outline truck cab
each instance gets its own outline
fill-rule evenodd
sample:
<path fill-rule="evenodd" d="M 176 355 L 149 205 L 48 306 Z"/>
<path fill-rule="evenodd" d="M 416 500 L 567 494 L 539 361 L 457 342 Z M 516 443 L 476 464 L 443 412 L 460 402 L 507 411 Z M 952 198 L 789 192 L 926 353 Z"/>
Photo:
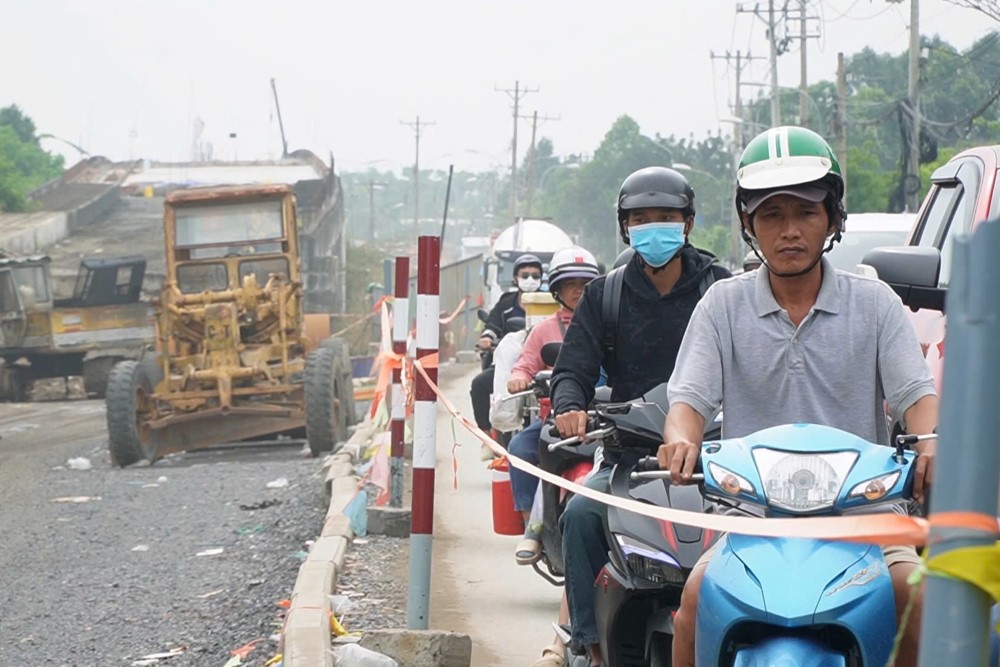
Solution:
<path fill-rule="evenodd" d="M 1000 172 L 1000 145 L 969 149 L 956 156 L 932 174 L 932 185 L 921 206 L 906 247 L 873 249 L 865 258 L 864 264 L 874 268 L 880 278 L 893 288 L 912 312 L 912 320 L 919 342 L 940 390 L 943 368 L 946 323 L 945 297 L 951 278 L 954 239 L 959 235 L 970 235 L 981 222 L 1000 216 L 1000 188 L 996 187 Z"/>

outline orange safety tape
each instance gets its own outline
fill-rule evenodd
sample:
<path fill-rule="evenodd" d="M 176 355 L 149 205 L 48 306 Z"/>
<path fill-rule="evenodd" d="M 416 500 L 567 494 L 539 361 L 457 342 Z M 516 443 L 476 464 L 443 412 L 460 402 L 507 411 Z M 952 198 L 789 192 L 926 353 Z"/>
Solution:
<path fill-rule="evenodd" d="M 468 297 L 465 297 L 451 314 L 444 318 L 439 318 L 439 323 L 442 325 L 446 325 L 451 323 L 455 318 L 464 308 L 468 300 Z"/>
<path fill-rule="evenodd" d="M 876 544 L 884 546 L 895 545 L 924 545 L 931 526 L 968 528 L 997 534 L 997 519 L 993 516 L 967 512 L 938 513 L 931 520 L 892 513 L 801 518 L 760 518 L 693 512 L 651 505 L 601 492 L 570 481 L 541 469 L 507 452 L 458 410 L 424 371 L 421 363 L 417 360 L 415 367 L 424 377 L 447 410 L 474 435 L 499 455 L 506 455 L 510 465 L 566 490 L 604 504 L 660 520 L 688 525 L 709 530 L 775 538 L 807 538 Z"/>

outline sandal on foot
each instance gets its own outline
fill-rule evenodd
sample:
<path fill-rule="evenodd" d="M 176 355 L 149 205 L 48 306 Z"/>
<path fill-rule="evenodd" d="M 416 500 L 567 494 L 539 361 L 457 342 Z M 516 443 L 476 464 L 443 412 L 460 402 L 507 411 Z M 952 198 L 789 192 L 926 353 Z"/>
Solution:
<path fill-rule="evenodd" d="M 541 556 L 541 544 L 537 539 L 525 538 L 520 541 L 515 551 L 515 556 L 516 560 L 519 565 L 531 565 L 537 562 Z"/>
<path fill-rule="evenodd" d="M 551 648 L 545 648 L 542 653 L 542 657 L 532 663 L 532 667 L 567 667 L 567 664 L 562 654 Z"/>

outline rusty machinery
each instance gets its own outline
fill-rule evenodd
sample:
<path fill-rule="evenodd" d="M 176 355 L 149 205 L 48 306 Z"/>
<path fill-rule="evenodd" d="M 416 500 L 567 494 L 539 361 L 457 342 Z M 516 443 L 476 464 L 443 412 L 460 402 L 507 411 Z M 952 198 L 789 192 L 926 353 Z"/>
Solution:
<path fill-rule="evenodd" d="M 314 455 L 334 449 L 354 419 L 350 361 L 345 343 L 338 339 L 312 340 L 306 333 L 299 262 L 299 244 L 294 195 L 287 185 L 257 185 L 186 189 L 173 192 L 165 200 L 164 224 L 167 276 L 160 297 L 154 301 L 156 316 L 156 350 L 139 360 L 118 363 L 109 375 L 106 400 L 109 446 L 114 463 L 123 466 L 145 459 L 152 462 L 165 454 L 282 433 L 304 432 Z"/>

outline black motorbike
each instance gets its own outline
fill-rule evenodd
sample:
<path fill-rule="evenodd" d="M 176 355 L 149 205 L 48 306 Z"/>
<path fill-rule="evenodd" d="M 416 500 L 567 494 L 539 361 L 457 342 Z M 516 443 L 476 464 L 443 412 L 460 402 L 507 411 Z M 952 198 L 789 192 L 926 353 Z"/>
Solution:
<path fill-rule="evenodd" d="M 681 592 L 693 566 L 718 537 L 714 532 L 658 520 L 609 506 L 607 528 L 609 560 L 596 579 L 595 611 L 604 665 L 628 667 L 670 665 L 673 631 L 673 613 L 679 608 Z M 600 440 L 606 449 L 618 452 L 620 459 L 610 476 L 610 494 L 653 505 L 697 512 L 714 512 L 714 505 L 704 500 L 697 486 L 675 486 L 667 479 L 642 479 L 641 471 L 659 469 L 655 457 L 645 456 L 662 442 L 662 431 L 665 418 L 666 384 L 653 388 L 638 401 L 595 406 L 585 440 Z M 705 440 L 718 439 L 721 429 L 721 416 L 706 427 Z M 552 444 L 558 448 L 579 440 L 571 438 Z"/>

